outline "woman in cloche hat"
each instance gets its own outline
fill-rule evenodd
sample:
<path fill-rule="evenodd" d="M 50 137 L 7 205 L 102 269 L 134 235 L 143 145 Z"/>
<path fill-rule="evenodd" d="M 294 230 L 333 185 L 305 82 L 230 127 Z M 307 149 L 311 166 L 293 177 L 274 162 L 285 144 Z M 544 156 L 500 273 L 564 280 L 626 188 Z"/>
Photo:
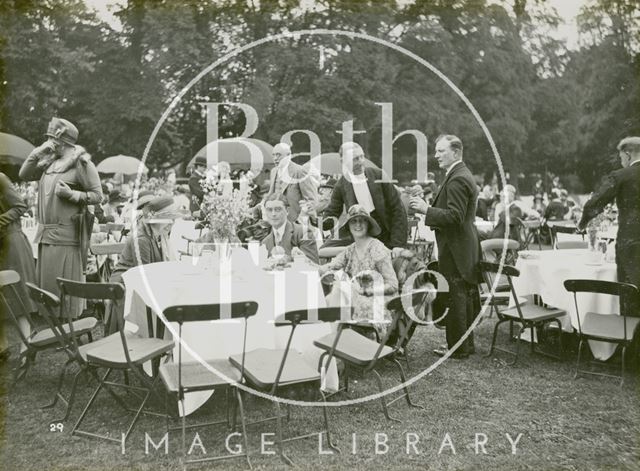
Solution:
<path fill-rule="evenodd" d="M 374 320 L 373 326 L 382 340 L 385 336 L 390 325 L 391 314 L 386 310 L 386 303 L 385 296 L 396 294 L 398 290 L 398 283 L 391 259 L 391 252 L 382 242 L 375 238 L 381 230 L 378 224 L 362 206 L 356 204 L 349 208 L 344 226 L 348 227 L 354 242 L 338 255 L 329 263 L 320 267 L 321 276 L 330 271 L 343 270 L 351 278 L 351 305 L 354 309 L 353 319 Z M 337 300 L 336 292 L 328 294 L 328 302 L 335 305 Z M 338 283 L 333 290 L 342 285 Z"/>
<path fill-rule="evenodd" d="M 37 279 L 40 287 L 59 296 L 57 277 L 78 281 L 85 281 L 84 272 L 91 230 L 85 206 L 99 204 L 103 198 L 100 178 L 89 154 L 80 146 L 76 145 L 79 130 L 69 121 L 54 117 L 49 124 L 45 142 L 33 150 L 22 166 L 19 175 L 23 181 L 38 181 L 38 229 L 34 240 L 38 245 Z M 67 304 L 67 313 L 73 318 L 79 317 L 85 304 L 78 298 L 71 298 Z"/>
<path fill-rule="evenodd" d="M 172 196 L 159 196 L 144 204 L 144 212 L 137 225 L 137 229 L 133 229 L 127 237 L 123 250 L 109 280 L 113 283 L 122 283 L 122 274 L 132 267 L 165 261 L 169 260 L 170 256 L 168 242 L 170 232 L 176 218 L 180 216 Z M 120 302 L 115 304 L 112 316 L 107 327 L 108 333 L 116 332 L 116 316 L 123 316 L 123 304 Z M 136 253 L 136 245 L 139 250 L 139 258 Z"/>

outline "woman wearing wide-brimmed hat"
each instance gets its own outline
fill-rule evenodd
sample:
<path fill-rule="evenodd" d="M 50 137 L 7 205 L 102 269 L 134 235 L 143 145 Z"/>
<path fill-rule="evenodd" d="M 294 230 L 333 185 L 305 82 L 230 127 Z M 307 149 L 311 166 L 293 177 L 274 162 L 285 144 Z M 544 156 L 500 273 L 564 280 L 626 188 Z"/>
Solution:
<path fill-rule="evenodd" d="M 143 205 L 143 214 L 138 221 L 137 228 L 132 230 L 126 239 L 124 248 L 119 256 L 109 281 L 113 283 L 122 283 L 122 274 L 132 267 L 165 261 L 169 260 L 169 250 L 168 241 L 171 229 L 176 219 L 180 214 L 172 197 L 168 196 L 158 196 L 149 201 L 145 201 Z M 108 332 L 114 332 L 116 315 L 123 316 L 123 303 L 118 303 L 115 307 L 112 317 L 107 328 Z M 136 252 L 136 244 L 139 250 L 139 258 Z"/>
<path fill-rule="evenodd" d="M 380 338 L 384 338 L 390 326 L 391 315 L 386 309 L 385 297 L 396 294 L 398 290 L 398 282 L 391 260 L 391 251 L 380 241 L 376 237 L 381 230 L 378 224 L 361 205 L 353 205 L 348 209 L 346 224 L 354 241 L 349 246 L 329 263 L 319 268 L 322 275 L 330 271 L 344 270 L 351 280 L 351 298 L 350 303 L 354 310 L 354 319 L 374 321 L 374 326 Z M 335 291 L 328 295 L 329 304 L 338 303 Z M 340 289 L 341 283 L 337 283 L 333 290 Z M 340 302 L 346 302 L 346 297 L 342 296 Z M 376 282 L 376 278 L 382 282 Z"/>
<path fill-rule="evenodd" d="M 84 270 L 91 231 L 87 205 L 99 204 L 102 200 L 102 190 L 99 176 L 89 154 L 80 146 L 76 145 L 78 137 L 78 129 L 66 119 L 52 118 L 46 134 L 48 140 L 33 150 L 20 169 L 20 178 L 26 181 L 38 181 L 38 200 L 37 204 L 38 228 L 34 239 L 38 246 L 37 280 L 40 287 L 57 295 L 59 291 L 57 283 L 57 277 L 78 281 L 85 281 Z M 67 305 L 68 313 L 73 318 L 79 317 L 84 306 L 84 301 L 72 297 Z"/>

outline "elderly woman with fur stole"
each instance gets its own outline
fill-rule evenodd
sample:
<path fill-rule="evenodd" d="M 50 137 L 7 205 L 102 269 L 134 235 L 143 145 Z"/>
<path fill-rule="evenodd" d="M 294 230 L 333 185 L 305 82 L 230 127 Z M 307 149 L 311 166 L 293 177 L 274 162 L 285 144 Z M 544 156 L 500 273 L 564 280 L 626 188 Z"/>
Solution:
<path fill-rule="evenodd" d="M 38 181 L 38 227 L 35 240 L 38 245 L 37 279 L 40 287 L 57 295 L 59 294 L 56 279 L 60 277 L 77 281 L 84 281 L 83 265 L 86 255 L 87 244 L 85 239 L 92 231 L 84 225 L 83 215 L 87 214 L 86 205 L 99 204 L 102 200 L 101 183 L 95 166 L 85 149 L 77 145 L 78 129 L 71 123 L 65 119 L 51 118 L 46 135 L 48 140 L 32 151 L 20 170 L 20 178 L 26 181 Z M 68 314 L 73 318 L 79 317 L 83 308 L 82 300 L 74 298 L 67 304 Z"/>

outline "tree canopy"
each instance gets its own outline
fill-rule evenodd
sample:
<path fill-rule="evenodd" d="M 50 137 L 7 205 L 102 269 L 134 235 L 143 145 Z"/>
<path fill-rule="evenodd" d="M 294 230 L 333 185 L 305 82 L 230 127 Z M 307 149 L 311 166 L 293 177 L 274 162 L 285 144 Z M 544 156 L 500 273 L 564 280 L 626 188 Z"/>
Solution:
<path fill-rule="evenodd" d="M 380 165 L 383 149 L 382 109 L 392 110 L 392 137 L 411 129 L 426 134 L 431 158 L 435 138 L 442 133 L 458 134 L 465 144 L 465 157 L 474 172 L 490 178 L 498 169 L 488 141 L 464 103 L 444 81 L 414 60 L 384 45 L 342 35 L 295 35 L 269 41 L 229 58 L 191 87 L 178 102 L 175 97 L 203 69 L 239 47 L 271 35 L 304 30 L 336 30 L 363 33 L 401 47 L 428 61 L 460 89 L 481 115 L 495 141 L 506 171 L 512 176 L 551 173 L 568 176 L 578 189 L 591 189 L 601 174 L 615 165 L 615 143 L 625 135 L 640 134 L 639 32 L 640 4 L 637 0 L 591 0 L 584 3 L 579 18 L 581 46 L 574 51 L 548 33 L 561 21 L 555 11 L 543 0 L 416 0 L 412 1 L 280 0 L 127 0 L 115 12 L 121 27 L 113 28 L 79 0 L 6 0 L 0 4 L 0 129 L 38 143 L 52 115 L 67 118 L 80 128 L 80 141 L 98 161 L 113 154 L 141 155 L 158 120 L 170 105 L 174 105 L 149 152 L 148 166 L 160 168 L 186 164 L 207 141 L 205 102 L 245 103 L 255 108 L 260 120 L 254 136 L 274 144 L 290 131 L 305 129 L 318 135 L 322 152 L 334 152 L 340 146 L 342 123 L 352 121 L 356 140 L 362 143 L 370 159 Z M 402 181 L 416 178 L 417 147 L 414 137 L 408 134 L 393 142 L 393 176 Z M 236 106 L 220 108 L 218 126 L 220 138 L 240 135 L 246 124 L 244 113 Z M 295 153 L 314 153 L 308 135 L 300 132 L 292 134 Z"/>

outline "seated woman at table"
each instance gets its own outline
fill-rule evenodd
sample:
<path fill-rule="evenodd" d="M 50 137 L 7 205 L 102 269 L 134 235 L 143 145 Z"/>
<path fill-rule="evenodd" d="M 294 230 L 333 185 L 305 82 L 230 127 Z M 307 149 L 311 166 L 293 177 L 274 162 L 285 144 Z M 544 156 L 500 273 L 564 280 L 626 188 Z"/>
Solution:
<path fill-rule="evenodd" d="M 111 276 L 108 282 L 115 283 L 122 283 L 122 274 L 133 267 L 169 260 L 169 236 L 174 222 L 180 215 L 175 205 L 173 198 L 169 196 L 159 196 L 145 204 L 145 215 L 139 220 L 137 231 L 132 230 L 125 241 L 125 245 Z M 116 315 L 123 316 L 123 302 L 115 304 L 108 328 L 108 333 L 114 332 L 116 327 Z M 136 244 L 139 250 L 139 259 L 136 253 Z"/>
<path fill-rule="evenodd" d="M 320 274 L 323 275 L 330 271 L 344 270 L 351 280 L 351 305 L 354 309 L 353 319 L 383 321 L 373 324 L 381 340 L 385 337 L 390 327 L 391 314 L 385 308 L 386 301 L 385 296 L 395 295 L 398 291 L 398 281 L 392 265 L 391 252 L 382 242 L 375 238 L 382 231 L 377 223 L 361 205 L 354 205 L 349 208 L 346 224 L 351 232 L 354 242 L 338 255 L 329 263 L 320 267 Z M 336 283 L 332 292 L 327 297 L 328 304 L 339 304 L 340 293 L 336 292 L 341 283 Z M 383 286 L 367 281 L 373 277 L 365 275 L 367 271 L 379 273 L 383 281 Z"/>

